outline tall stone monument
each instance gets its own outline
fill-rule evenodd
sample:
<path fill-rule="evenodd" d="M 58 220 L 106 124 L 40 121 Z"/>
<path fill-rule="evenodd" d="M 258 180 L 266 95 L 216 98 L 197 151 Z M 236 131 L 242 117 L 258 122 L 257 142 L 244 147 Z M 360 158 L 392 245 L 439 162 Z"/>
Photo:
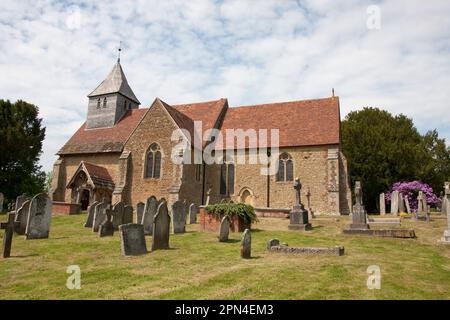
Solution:
<path fill-rule="evenodd" d="M 294 187 L 296 198 L 296 202 L 290 214 L 290 223 L 288 227 L 289 230 L 296 230 L 303 231 L 310 230 L 313 228 L 309 222 L 308 211 L 304 209 L 304 205 L 301 202 L 301 190 L 302 186 L 300 182 L 299 178 L 296 178 L 294 182 Z"/>
<path fill-rule="evenodd" d="M 447 223 L 447 228 L 444 232 L 443 236 L 441 239 L 440 243 L 445 244 L 449 244 L 450 246 L 450 188 L 446 188 L 445 191 L 444 197 L 445 201 L 442 203 L 446 205 Z"/>
<path fill-rule="evenodd" d="M 369 225 L 367 222 L 367 213 L 364 205 L 363 204 L 363 195 L 361 183 L 360 181 L 356 181 L 355 184 L 355 197 L 356 201 L 354 207 L 353 205 L 352 224 L 350 225 L 350 229 L 367 230 L 369 229 Z"/>
<path fill-rule="evenodd" d="M 391 194 L 391 211 L 390 211 L 393 215 L 397 216 L 399 212 L 399 192 L 397 191 L 393 191 Z"/>
<path fill-rule="evenodd" d="M 379 196 L 380 215 L 385 215 L 386 213 L 385 198 L 385 194 L 383 193 L 382 192 Z"/>

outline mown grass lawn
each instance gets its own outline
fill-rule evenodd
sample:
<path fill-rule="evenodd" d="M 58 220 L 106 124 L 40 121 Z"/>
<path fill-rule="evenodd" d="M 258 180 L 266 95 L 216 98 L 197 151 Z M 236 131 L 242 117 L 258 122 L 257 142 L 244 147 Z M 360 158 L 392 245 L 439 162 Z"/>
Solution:
<path fill-rule="evenodd" d="M 11 259 L 0 259 L 0 299 L 450 299 L 450 246 L 438 246 L 437 242 L 446 226 L 446 219 L 435 218 L 430 224 L 403 220 L 403 226 L 416 229 L 417 239 L 385 239 L 342 235 L 341 230 L 351 221 L 346 217 L 313 219 L 313 231 L 301 233 L 287 230 L 288 221 L 283 219 L 263 218 L 255 225 L 252 234 L 252 260 L 240 259 L 240 233 L 232 234 L 229 243 L 219 243 L 215 233 L 199 232 L 199 225 L 187 225 L 187 233 L 180 235 L 172 235 L 170 239 L 172 250 L 158 251 L 136 257 L 125 257 L 121 256 L 119 234 L 115 233 L 114 237 L 100 238 L 89 229 L 82 227 L 87 215 L 83 214 L 78 216 L 53 217 L 50 238 L 43 240 L 24 240 L 23 236 L 14 236 Z M 266 252 L 266 242 L 274 237 L 293 246 L 326 246 L 345 245 L 345 256 L 316 256 L 279 254 Z M 78 265 L 81 269 L 81 290 L 69 290 L 66 286 L 67 275 L 66 270 L 69 265 Z M 378 265 L 381 269 L 381 290 L 369 290 L 366 284 L 368 276 L 367 269 L 369 265 Z M 151 248 L 151 237 L 147 237 L 147 247 Z"/>

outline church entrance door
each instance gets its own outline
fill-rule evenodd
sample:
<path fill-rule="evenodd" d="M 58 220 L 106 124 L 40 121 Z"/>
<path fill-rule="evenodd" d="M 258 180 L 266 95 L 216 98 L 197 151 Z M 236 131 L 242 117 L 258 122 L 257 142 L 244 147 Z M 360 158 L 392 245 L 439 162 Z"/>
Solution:
<path fill-rule="evenodd" d="M 87 209 L 89 205 L 90 194 L 89 190 L 85 189 L 82 191 L 81 200 L 81 210 L 87 210 Z"/>

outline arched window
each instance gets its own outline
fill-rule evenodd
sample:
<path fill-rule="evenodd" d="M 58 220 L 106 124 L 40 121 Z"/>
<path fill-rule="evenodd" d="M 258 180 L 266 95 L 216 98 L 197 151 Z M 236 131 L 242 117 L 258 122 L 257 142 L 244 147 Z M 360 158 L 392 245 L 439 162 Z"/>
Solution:
<path fill-rule="evenodd" d="M 278 172 L 276 178 L 277 181 L 293 181 L 293 161 L 291 156 L 287 153 L 282 153 L 279 157 L 279 165 Z"/>
<path fill-rule="evenodd" d="M 220 194 L 225 195 L 229 195 L 234 194 L 234 189 L 235 171 L 235 167 L 231 158 L 224 161 L 225 162 L 221 165 L 220 180 Z"/>
<path fill-rule="evenodd" d="M 103 108 L 106 108 L 107 102 L 106 96 L 103 100 Z"/>
<path fill-rule="evenodd" d="M 148 151 L 146 156 L 145 177 L 148 178 L 160 178 L 161 168 L 161 153 L 159 145 L 156 143 L 152 143 Z"/>
<path fill-rule="evenodd" d="M 97 109 L 100 109 L 101 105 L 101 102 L 100 98 L 98 98 L 97 103 Z"/>
<path fill-rule="evenodd" d="M 124 112 L 127 108 L 127 103 L 125 99 L 123 108 Z"/>

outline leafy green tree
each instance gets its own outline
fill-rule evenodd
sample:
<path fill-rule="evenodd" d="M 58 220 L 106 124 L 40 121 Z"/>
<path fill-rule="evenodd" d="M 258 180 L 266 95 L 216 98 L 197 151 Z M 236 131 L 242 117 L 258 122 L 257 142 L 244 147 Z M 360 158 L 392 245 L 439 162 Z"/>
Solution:
<path fill-rule="evenodd" d="M 422 137 L 414 126 L 412 120 L 403 115 L 393 116 L 389 112 L 375 108 L 366 107 L 362 110 L 350 112 L 342 123 L 342 141 L 343 151 L 347 158 L 352 186 L 356 180 L 362 181 L 364 193 L 364 201 L 369 211 L 376 211 L 379 193 L 387 191 L 392 183 L 399 181 L 407 181 L 420 180 L 423 174 L 423 162 L 430 158 L 424 146 Z"/>
<path fill-rule="evenodd" d="M 45 135 L 45 128 L 42 127 L 42 119 L 38 118 L 38 107 L 21 100 L 14 103 L 0 99 L 0 190 L 9 201 L 14 201 L 15 197 L 21 194 L 33 195 L 44 190 L 45 175 L 38 163 L 42 150 L 42 146 Z"/>

